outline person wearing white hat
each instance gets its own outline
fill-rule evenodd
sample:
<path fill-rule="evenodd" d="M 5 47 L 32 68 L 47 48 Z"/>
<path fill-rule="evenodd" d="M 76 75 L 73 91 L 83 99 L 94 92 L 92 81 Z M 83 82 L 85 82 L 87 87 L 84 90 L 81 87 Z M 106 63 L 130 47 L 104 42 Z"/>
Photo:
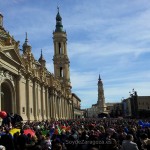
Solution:
<path fill-rule="evenodd" d="M 0 150 L 6 150 L 6 148 L 2 145 L 0 145 Z"/>

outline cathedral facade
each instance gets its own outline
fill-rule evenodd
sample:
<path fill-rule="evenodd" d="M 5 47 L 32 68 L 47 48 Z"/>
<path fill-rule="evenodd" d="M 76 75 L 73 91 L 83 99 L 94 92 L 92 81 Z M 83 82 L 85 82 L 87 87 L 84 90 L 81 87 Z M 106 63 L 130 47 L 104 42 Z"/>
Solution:
<path fill-rule="evenodd" d="M 53 59 L 54 67 L 54 74 L 48 71 L 46 67 L 46 63 L 41 50 L 41 55 L 38 61 L 33 56 L 31 44 L 29 46 L 27 34 L 26 35 L 25 41 L 22 47 L 23 51 L 24 52 L 20 53 L 19 42 L 14 39 L 5 29 L 3 26 L 3 16 L 4 15 L 0 14 L 0 109 L 10 113 L 16 113 L 22 116 L 24 120 L 39 120 L 62 119 L 71 119 L 74 115 L 72 95 L 71 91 L 70 72 L 70 62 L 67 53 L 67 33 L 63 30 L 62 19 L 58 10 L 56 17 L 56 27 L 53 33 L 54 53 Z"/>

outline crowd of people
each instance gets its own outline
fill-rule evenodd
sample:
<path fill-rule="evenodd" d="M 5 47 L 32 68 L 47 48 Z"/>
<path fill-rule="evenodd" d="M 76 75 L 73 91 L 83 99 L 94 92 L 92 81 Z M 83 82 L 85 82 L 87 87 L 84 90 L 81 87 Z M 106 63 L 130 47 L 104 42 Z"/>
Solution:
<path fill-rule="evenodd" d="M 11 123 L 7 124 L 3 123 L 0 127 L 0 149 L 13 150 L 150 150 L 150 127 L 143 124 L 150 124 L 149 120 L 145 120 L 141 121 L 134 119 L 114 119 L 108 118 L 101 119 L 96 118 L 90 119 L 63 120 L 53 121 L 43 121 L 23 122 L 11 125 Z M 25 134 L 24 130 L 28 129 L 34 132 L 30 133 L 30 132 Z M 15 131 L 16 128 L 16 132 L 12 133 L 10 132 L 13 130 Z"/>

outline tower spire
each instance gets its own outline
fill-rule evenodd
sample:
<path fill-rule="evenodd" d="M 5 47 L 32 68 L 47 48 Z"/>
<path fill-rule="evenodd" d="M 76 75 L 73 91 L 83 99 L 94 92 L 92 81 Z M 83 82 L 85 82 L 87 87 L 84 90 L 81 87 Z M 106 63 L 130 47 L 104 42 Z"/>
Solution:
<path fill-rule="evenodd" d="M 56 17 L 56 27 L 55 32 L 63 32 L 62 18 L 60 15 L 59 11 L 59 7 L 57 5 L 57 9 L 58 11 Z"/>
<path fill-rule="evenodd" d="M 26 36 L 25 43 L 28 43 L 28 40 L 27 33 L 26 31 Z"/>
<path fill-rule="evenodd" d="M 39 59 L 41 62 L 41 60 L 45 60 L 43 56 L 42 49 L 41 50 L 41 55 Z"/>
<path fill-rule="evenodd" d="M 28 36 L 26 31 L 25 37 L 25 41 L 23 45 L 23 52 L 30 51 L 31 53 L 31 47 L 28 42 Z"/>
<path fill-rule="evenodd" d="M 43 57 L 42 50 L 41 48 L 41 57 Z"/>
<path fill-rule="evenodd" d="M 59 12 L 59 6 L 57 6 L 58 14 Z"/>
<path fill-rule="evenodd" d="M 98 78 L 99 82 L 101 80 L 100 73 L 99 75 L 99 80 Z"/>
<path fill-rule="evenodd" d="M 45 66 L 46 61 L 45 60 L 43 56 L 42 49 L 41 50 L 41 55 L 39 59 L 39 63 L 40 62 L 42 66 Z"/>
<path fill-rule="evenodd" d="M 23 45 L 24 46 L 30 46 L 28 42 L 28 36 L 26 31 L 25 36 L 25 41 Z"/>

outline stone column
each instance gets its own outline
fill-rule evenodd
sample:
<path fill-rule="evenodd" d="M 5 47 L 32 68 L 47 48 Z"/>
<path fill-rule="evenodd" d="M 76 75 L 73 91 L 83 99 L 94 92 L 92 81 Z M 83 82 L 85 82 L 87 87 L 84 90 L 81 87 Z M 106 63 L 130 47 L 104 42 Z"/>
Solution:
<path fill-rule="evenodd" d="M 68 117 L 70 120 L 70 103 L 68 99 Z"/>
<path fill-rule="evenodd" d="M 45 114 L 44 110 L 43 106 L 44 108 L 43 103 L 43 85 L 41 85 L 41 111 L 42 119 L 44 119 L 44 114 Z"/>
<path fill-rule="evenodd" d="M 54 100 L 54 93 L 52 93 L 51 98 L 51 110 L 52 114 L 51 115 L 53 116 L 51 116 L 54 120 L 55 116 L 55 110 L 54 105 L 55 107 Z"/>
<path fill-rule="evenodd" d="M 62 104 L 62 98 L 61 96 L 60 101 L 61 113 L 61 120 L 63 117 L 63 104 L 62 106 L 63 102 Z"/>
<path fill-rule="evenodd" d="M 3 94 L 2 91 L 1 85 L 4 79 L 3 72 L 3 71 L 4 70 L 0 70 L 0 111 L 1 109 L 1 102 L 2 98 L 1 98 Z M 0 68 L 1 69 L 1 65 Z"/>
<path fill-rule="evenodd" d="M 27 118 L 29 121 L 30 119 L 30 108 L 29 95 L 29 83 L 30 79 L 28 77 L 26 80 L 26 102 L 27 100 L 26 107 L 27 112 L 26 110 Z"/>
<path fill-rule="evenodd" d="M 46 108 L 45 106 L 46 112 L 46 118 L 49 119 L 50 117 L 50 105 L 48 95 L 48 89 L 49 88 L 45 87 L 45 104 Z"/>
<path fill-rule="evenodd" d="M 55 117 L 56 113 L 55 104 L 56 103 L 55 100 L 55 95 L 53 95 L 53 116 L 55 120 L 56 116 Z"/>
<path fill-rule="evenodd" d="M 69 119 L 73 118 L 72 117 L 71 105 L 71 101 L 69 99 Z"/>
<path fill-rule="evenodd" d="M 62 103 L 63 97 L 61 95 L 60 102 L 61 114 L 61 120 L 63 117 L 63 101 Z"/>
<path fill-rule="evenodd" d="M 70 102 L 68 105 L 68 117 L 70 120 Z"/>
<path fill-rule="evenodd" d="M 74 119 L 74 112 L 73 101 L 72 102 L 71 106 L 72 112 L 72 119 Z"/>
<path fill-rule="evenodd" d="M 64 42 L 61 42 L 61 51 L 62 49 L 61 53 L 64 54 Z"/>
<path fill-rule="evenodd" d="M 40 116 L 39 109 L 39 95 L 38 97 L 39 93 L 39 85 L 40 84 L 36 83 L 36 111 L 37 117 L 36 117 L 38 121 Z"/>
<path fill-rule="evenodd" d="M 59 104 L 59 119 L 61 119 L 61 97 L 59 95 L 59 102 L 58 100 Z"/>
<path fill-rule="evenodd" d="M 67 116 L 69 115 L 68 112 L 68 100 L 66 100 L 66 119 L 70 118 Z"/>
<path fill-rule="evenodd" d="M 57 95 L 57 108 L 58 120 L 60 117 L 60 105 L 59 105 L 60 103 L 60 99 Z"/>
<path fill-rule="evenodd" d="M 67 54 L 67 43 L 65 43 L 64 46 L 64 52 L 66 56 Z"/>
<path fill-rule="evenodd" d="M 52 116 L 52 98 L 50 93 L 49 92 L 49 88 L 48 90 L 48 101 L 49 113 L 49 120 L 51 120 Z"/>
<path fill-rule="evenodd" d="M 57 99 L 56 101 L 57 97 L 58 96 L 54 95 L 54 118 L 56 119 L 58 117 L 57 110 Z"/>
<path fill-rule="evenodd" d="M 71 119 L 75 118 L 73 116 L 73 105 L 72 102 L 70 107 L 71 109 Z"/>
<path fill-rule="evenodd" d="M 63 101 L 64 99 L 64 119 L 66 119 L 66 101 L 64 97 Z"/>
<path fill-rule="evenodd" d="M 62 119 L 64 119 L 64 110 L 63 103 L 64 105 L 63 101 L 63 97 L 61 97 L 61 103 L 62 115 Z"/>
<path fill-rule="evenodd" d="M 68 118 L 68 113 L 67 115 L 68 111 L 68 103 L 66 98 L 65 100 L 65 112 L 66 116 L 65 114 L 66 118 L 67 120 Z"/>
<path fill-rule="evenodd" d="M 37 120 L 37 102 L 36 97 L 37 99 L 36 92 L 36 81 L 34 79 L 33 84 L 33 115 L 35 120 Z"/>
<path fill-rule="evenodd" d="M 52 97 L 53 98 L 51 94 L 49 92 L 48 103 L 49 101 L 50 113 L 49 111 L 50 115 L 50 119 L 54 118 L 53 117 L 53 112 L 52 108 L 53 104 L 52 99 L 53 101 Z"/>
<path fill-rule="evenodd" d="M 60 110 L 59 105 L 59 98 L 58 95 L 56 99 L 57 105 L 56 104 L 57 110 L 57 117 L 59 120 L 60 116 L 60 113 L 59 115 Z"/>
<path fill-rule="evenodd" d="M 17 104 L 16 109 L 17 107 L 17 113 L 21 115 L 22 111 L 21 103 L 20 100 L 21 102 L 21 97 L 20 92 L 21 94 L 21 87 L 20 86 L 21 82 L 20 84 L 21 80 L 21 75 L 19 75 L 17 79 L 17 88 L 16 92 L 17 100 Z"/>

